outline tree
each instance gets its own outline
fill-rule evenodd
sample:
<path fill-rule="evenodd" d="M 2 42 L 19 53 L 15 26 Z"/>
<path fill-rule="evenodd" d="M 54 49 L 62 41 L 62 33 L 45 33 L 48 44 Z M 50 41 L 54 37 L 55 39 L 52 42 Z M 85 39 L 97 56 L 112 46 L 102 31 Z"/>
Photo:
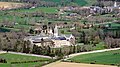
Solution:
<path fill-rule="evenodd" d="M 21 42 L 17 40 L 17 41 L 14 47 L 14 51 L 17 52 L 18 50 L 18 46 L 20 43 Z"/>
<path fill-rule="evenodd" d="M 64 30 L 61 30 L 61 33 L 64 34 Z"/>
<path fill-rule="evenodd" d="M 1 37 L 0 40 L 0 51 L 2 48 Z"/>
<path fill-rule="evenodd" d="M 51 50 L 50 46 L 47 46 L 47 55 L 50 55 L 51 54 Z"/>
<path fill-rule="evenodd" d="M 34 34 L 34 30 L 32 29 L 30 29 L 29 32 L 30 34 Z"/>
<path fill-rule="evenodd" d="M 71 0 L 71 2 L 75 2 L 75 0 Z"/>
<path fill-rule="evenodd" d="M 23 52 L 25 53 L 29 53 L 30 51 L 30 44 L 31 46 L 30 41 L 24 41 L 23 48 Z"/>

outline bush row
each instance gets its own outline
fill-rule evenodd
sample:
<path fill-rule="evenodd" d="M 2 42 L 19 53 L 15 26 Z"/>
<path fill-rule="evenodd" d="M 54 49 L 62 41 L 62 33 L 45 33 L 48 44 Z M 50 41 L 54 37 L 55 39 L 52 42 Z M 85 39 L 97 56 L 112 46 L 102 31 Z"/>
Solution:
<path fill-rule="evenodd" d="M 40 62 L 49 61 L 47 60 L 35 60 L 33 61 L 27 61 L 15 62 L 11 62 L 11 64 L 18 64 L 25 63 L 29 63 Z"/>
<path fill-rule="evenodd" d="M 4 59 L 0 59 L 0 63 L 6 63 L 8 62 Z"/>

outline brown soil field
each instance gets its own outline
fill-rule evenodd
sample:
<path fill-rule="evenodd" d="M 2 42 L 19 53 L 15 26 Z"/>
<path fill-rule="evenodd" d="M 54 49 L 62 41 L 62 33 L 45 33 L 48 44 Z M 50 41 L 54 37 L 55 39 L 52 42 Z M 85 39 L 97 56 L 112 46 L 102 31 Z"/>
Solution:
<path fill-rule="evenodd" d="M 104 65 L 94 64 L 90 64 L 80 63 L 76 63 L 64 62 L 57 62 L 49 64 L 45 66 L 42 67 L 118 67 L 116 66 Z"/>
<path fill-rule="evenodd" d="M 26 5 L 22 3 L 20 3 L 8 2 L 0 2 L 0 8 L 1 10 L 8 9 L 18 8 Z"/>

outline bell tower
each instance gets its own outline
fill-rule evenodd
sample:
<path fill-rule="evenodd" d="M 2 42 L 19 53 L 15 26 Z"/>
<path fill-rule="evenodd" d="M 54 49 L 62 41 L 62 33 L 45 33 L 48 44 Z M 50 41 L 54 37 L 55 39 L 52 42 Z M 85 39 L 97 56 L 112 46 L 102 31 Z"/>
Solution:
<path fill-rule="evenodd" d="M 59 26 L 55 25 L 54 32 L 54 36 L 57 37 L 58 37 L 58 27 Z"/>
<path fill-rule="evenodd" d="M 117 7 L 117 2 L 115 0 L 114 5 L 114 7 Z"/>

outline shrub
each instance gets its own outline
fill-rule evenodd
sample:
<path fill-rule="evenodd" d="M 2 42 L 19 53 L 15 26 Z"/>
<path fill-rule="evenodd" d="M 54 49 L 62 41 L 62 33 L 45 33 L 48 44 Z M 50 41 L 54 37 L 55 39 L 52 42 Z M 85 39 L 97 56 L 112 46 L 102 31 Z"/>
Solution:
<path fill-rule="evenodd" d="M 8 62 L 4 59 L 0 59 L 0 63 L 6 63 Z"/>
<path fill-rule="evenodd" d="M 93 62 L 89 63 L 92 64 L 96 64 Z"/>

